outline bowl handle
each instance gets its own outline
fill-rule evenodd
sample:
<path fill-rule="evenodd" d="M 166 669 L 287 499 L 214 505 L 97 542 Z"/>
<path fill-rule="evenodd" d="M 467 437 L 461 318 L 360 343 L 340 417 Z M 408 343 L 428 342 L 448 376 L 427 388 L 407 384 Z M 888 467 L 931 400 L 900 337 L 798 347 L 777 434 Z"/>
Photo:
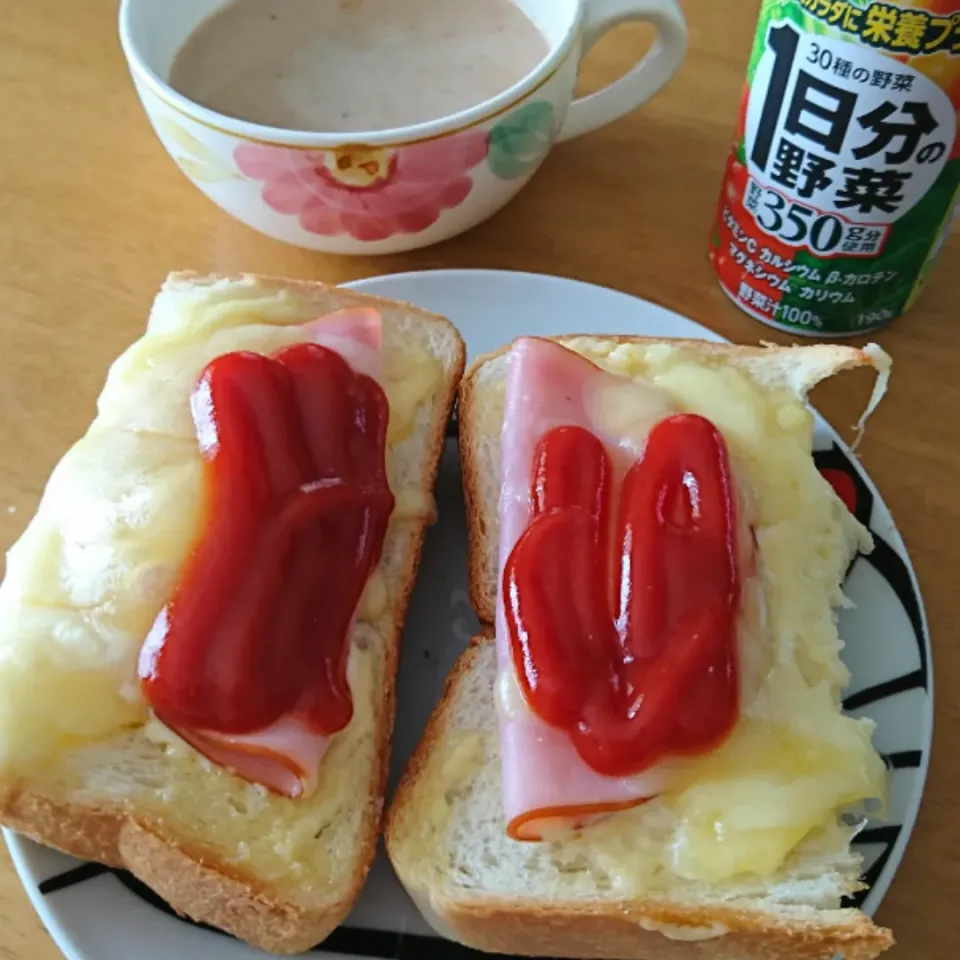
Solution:
<path fill-rule="evenodd" d="M 637 108 L 657 93 L 679 68 L 687 49 L 687 27 L 683 16 L 675 0 L 586 0 L 581 59 L 602 35 L 619 24 L 634 21 L 648 21 L 657 29 L 658 36 L 653 46 L 626 75 L 605 88 L 572 103 L 557 140 L 562 141 L 576 137 L 610 123 Z"/>

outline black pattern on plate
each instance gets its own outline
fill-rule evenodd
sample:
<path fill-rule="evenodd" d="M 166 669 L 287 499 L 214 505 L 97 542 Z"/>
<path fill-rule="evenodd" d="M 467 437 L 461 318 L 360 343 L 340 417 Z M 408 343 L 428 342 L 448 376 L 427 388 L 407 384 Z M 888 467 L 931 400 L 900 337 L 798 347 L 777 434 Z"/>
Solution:
<path fill-rule="evenodd" d="M 110 868 L 98 863 L 85 863 L 77 867 L 51 877 L 41 882 L 38 886 L 39 892 L 43 895 L 48 895 L 102 875 L 111 872 Z"/>
<path fill-rule="evenodd" d="M 921 605 L 909 568 L 903 559 L 886 540 L 874 533 L 874 550 L 865 558 L 889 584 L 904 607 L 913 629 L 924 679 L 923 686 L 927 688 L 928 665 Z"/>
<path fill-rule="evenodd" d="M 814 451 L 813 457 L 817 468 L 835 490 L 851 512 L 866 527 L 871 528 L 874 503 L 874 498 L 863 476 L 852 462 L 847 454 L 838 444 L 834 443 L 830 448 Z"/>
<path fill-rule="evenodd" d="M 925 670 L 920 669 L 891 679 L 859 691 L 844 698 L 843 704 L 845 711 L 852 711 L 911 689 L 926 688 L 927 684 L 927 678 Z"/>
<path fill-rule="evenodd" d="M 892 770 L 914 768 L 919 768 L 922 762 L 923 754 L 922 750 L 913 750 L 911 751 L 902 751 L 883 755 L 884 761 L 888 769 Z"/>

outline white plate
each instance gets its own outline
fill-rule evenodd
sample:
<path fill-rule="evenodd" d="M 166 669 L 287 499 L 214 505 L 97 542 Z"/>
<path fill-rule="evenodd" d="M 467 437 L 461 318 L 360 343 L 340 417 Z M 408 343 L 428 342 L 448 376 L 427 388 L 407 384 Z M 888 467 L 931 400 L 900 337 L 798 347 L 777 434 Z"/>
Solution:
<path fill-rule="evenodd" d="M 845 589 L 857 606 L 841 615 L 844 656 L 853 676 L 845 704 L 851 712 L 877 721 L 876 746 L 889 758 L 891 790 L 888 822 L 871 825 L 860 836 L 870 890 L 862 906 L 872 912 L 889 886 L 915 821 L 928 764 L 932 725 L 932 670 L 926 623 L 916 581 L 902 541 L 880 496 L 832 430 L 821 420 L 816 433 L 817 460 L 856 500 L 856 513 L 873 531 L 878 547 L 871 556 L 854 560 Z M 375 278 L 354 284 L 355 289 L 404 300 L 448 316 L 461 329 L 471 356 L 496 348 L 520 334 L 595 332 L 721 339 L 705 328 L 658 306 L 613 291 L 555 277 L 490 271 L 440 271 Z M 248 960 L 263 955 L 221 934 L 199 928 L 167 914 L 149 893 L 126 877 L 72 859 L 8 833 L 7 842 L 28 895 L 59 946 L 70 960 L 165 960 L 177 956 L 210 960 Z M 437 492 L 440 520 L 427 537 L 418 583 L 410 606 L 399 675 L 398 715 L 391 783 L 395 783 L 421 732 L 447 672 L 477 626 L 467 601 L 465 521 L 455 440 L 447 442 Z M 381 853 L 349 923 L 315 952 L 333 956 L 458 960 L 474 953 L 435 938 L 407 899 Z"/>

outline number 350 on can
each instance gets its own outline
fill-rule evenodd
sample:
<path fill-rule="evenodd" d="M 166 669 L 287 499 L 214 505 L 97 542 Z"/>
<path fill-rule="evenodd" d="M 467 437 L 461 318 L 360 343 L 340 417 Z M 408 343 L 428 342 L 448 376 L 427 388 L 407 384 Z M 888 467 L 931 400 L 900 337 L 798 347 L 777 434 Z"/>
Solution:
<path fill-rule="evenodd" d="M 909 7 L 888 3 L 823 0 L 764 0 L 711 241 L 710 256 L 723 290 L 744 310 L 765 323 L 799 334 L 823 337 L 863 334 L 904 313 L 916 298 L 947 236 L 960 199 L 960 145 L 957 141 L 957 112 L 960 107 L 960 0 L 915 0 Z"/>

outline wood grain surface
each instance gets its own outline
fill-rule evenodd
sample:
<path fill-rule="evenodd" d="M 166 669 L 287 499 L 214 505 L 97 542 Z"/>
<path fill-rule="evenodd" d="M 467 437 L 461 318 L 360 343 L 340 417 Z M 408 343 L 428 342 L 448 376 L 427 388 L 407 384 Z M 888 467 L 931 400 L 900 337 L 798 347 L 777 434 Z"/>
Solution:
<path fill-rule="evenodd" d="M 510 268 L 570 276 L 635 294 L 681 312 L 742 343 L 785 339 L 737 311 L 720 292 L 707 261 L 707 240 L 757 14 L 758 1 L 683 0 L 692 38 L 687 62 L 667 90 L 633 116 L 555 150 L 534 180 L 510 207 L 471 233 L 428 250 L 380 258 L 337 258 L 306 252 L 263 238 L 220 212 L 180 175 L 152 133 L 132 89 L 116 37 L 116 0 L 32 0 L 3 4 L 0 33 L 0 546 L 6 548 L 26 525 L 53 464 L 88 425 L 108 363 L 142 331 L 150 301 L 168 270 L 255 271 L 338 282 L 382 273 L 448 267 Z M 870 424 L 861 455 L 896 518 L 915 563 L 929 613 L 937 676 L 937 741 L 925 800 L 913 840 L 878 918 L 898 936 L 897 960 L 953 960 L 960 948 L 960 912 L 953 903 L 960 886 L 960 770 L 949 745 L 960 740 L 960 702 L 951 685 L 960 680 L 957 556 L 960 543 L 960 322 L 960 239 L 955 235 L 914 311 L 875 337 L 896 359 L 890 395 Z M 4 850 L 0 854 L 0 959 L 53 960 L 59 955 L 28 902 Z M 625 27 L 608 37 L 591 53 L 582 78 L 588 88 L 608 81 L 626 68 L 649 40 L 646 30 Z M 869 386 L 867 376 L 851 375 L 820 389 L 815 402 L 836 426 L 854 422 Z"/>

